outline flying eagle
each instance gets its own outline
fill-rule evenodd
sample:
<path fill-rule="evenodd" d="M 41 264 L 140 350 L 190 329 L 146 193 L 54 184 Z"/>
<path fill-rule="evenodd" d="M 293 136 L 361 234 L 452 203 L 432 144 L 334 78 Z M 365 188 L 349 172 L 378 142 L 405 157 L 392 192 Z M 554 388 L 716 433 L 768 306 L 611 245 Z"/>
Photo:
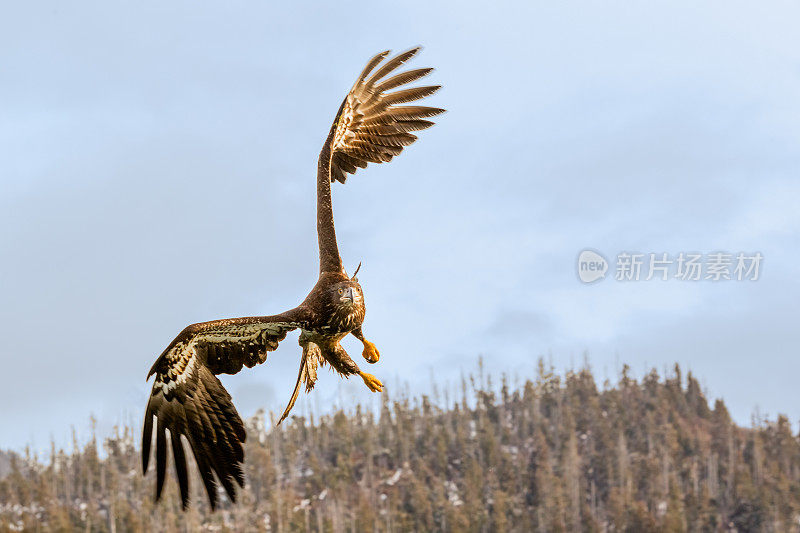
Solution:
<path fill-rule="evenodd" d="M 438 108 L 402 104 L 419 100 L 436 92 L 440 86 L 403 87 L 429 74 L 433 69 L 423 68 L 392 74 L 420 50 L 415 48 L 387 60 L 390 51 L 381 52 L 370 60 L 341 104 L 319 157 L 317 179 L 317 226 L 320 262 L 319 280 L 299 307 L 276 315 L 215 320 L 188 326 L 174 339 L 154 363 L 147 378 L 156 375 L 144 418 L 142 454 L 144 473 L 148 468 L 152 436 L 155 430 L 156 500 L 160 499 L 165 479 L 168 450 L 168 430 L 183 509 L 189 505 L 189 492 L 186 456 L 181 437 L 185 437 L 193 454 L 213 511 L 217 502 L 217 478 L 232 501 L 236 502 L 236 485 L 245 486 L 243 469 L 245 426 L 216 374 L 237 374 L 245 366 L 249 368 L 266 361 L 267 352 L 275 350 L 290 330 L 299 329 L 302 357 L 296 385 L 280 421 L 284 420 L 295 403 L 302 385 L 309 391 L 314 387 L 318 365 L 326 362 L 344 377 L 358 374 L 371 391 L 380 392 L 383 386 L 377 378 L 360 370 L 339 343 L 349 333 L 363 343 L 363 356 L 370 364 L 379 361 L 379 351 L 361 332 L 365 311 L 363 291 L 355 276 L 349 277 L 343 267 L 336 240 L 331 197 L 331 182 L 344 183 L 347 176 L 370 163 L 388 162 L 418 138 L 412 133 L 433 126 L 429 118 L 445 111 Z"/>

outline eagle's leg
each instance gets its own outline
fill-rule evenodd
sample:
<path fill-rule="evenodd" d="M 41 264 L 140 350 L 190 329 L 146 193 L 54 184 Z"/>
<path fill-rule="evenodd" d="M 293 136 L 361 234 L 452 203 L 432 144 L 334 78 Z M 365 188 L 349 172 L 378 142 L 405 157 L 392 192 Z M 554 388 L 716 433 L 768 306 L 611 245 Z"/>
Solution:
<path fill-rule="evenodd" d="M 361 341 L 363 345 L 363 349 L 362 356 L 370 363 L 377 363 L 380 357 L 380 354 L 375 345 L 371 342 L 365 339 L 361 327 L 359 327 L 351 332 L 355 337 Z"/>
<path fill-rule="evenodd" d="M 370 390 L 374 392 L 382 392 L 383 384 L 374 376 L 365 372 L 361 371 L 355 362 L 350 357 L 341 345 L 337 342 L 328 353 L 323 354 L 325 358 L 334 369 L 345 377 L 355 374 L 359 375 Z"/>

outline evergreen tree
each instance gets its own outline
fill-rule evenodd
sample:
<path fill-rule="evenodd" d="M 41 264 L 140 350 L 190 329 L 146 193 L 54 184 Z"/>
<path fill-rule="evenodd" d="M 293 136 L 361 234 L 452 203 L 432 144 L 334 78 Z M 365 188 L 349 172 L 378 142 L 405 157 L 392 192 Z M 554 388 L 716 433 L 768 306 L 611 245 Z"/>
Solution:
<path fill-rule="evenodd" d="M 75 437 L 70 452 L 52 446 L 46 462 L 30 451 L 0 453 L 0 531 L 331 531 L 636 531 L 796 531 L 800 507 L 800 440 L 785 415 L 772 422 L 755 416 L 751 429 L 735 425 L 721 399 L 710 409 L 699 383 L 691 373 L 683 378 L 679 366 L 663 379 L 653 370 L 638 381 L 625 366 L 617 384 L 598 388 L 589 368 L 560 376 L 540 360 L 537 378 L 513 387 L 503 375 L 496 391 L 490 375 L 466 376 L 459 394 L 437 390 L 429 397 L 383 396 L 378 414 L 359 406 L 318 417 L 296 417 L 274 428 L 274 416 L 260 412 L 247 421 L 246 484 L 238 504 L 224 503 L 211 515 L 199 478 L 191 465 L 192 507 L 183 514 L 174 482 L 168 484 L 160 504 L 153 504 L 154 474 L 141 478 L 137 430 L 116 427 L 100 446 L 94 432 L 85 443 Z"/>

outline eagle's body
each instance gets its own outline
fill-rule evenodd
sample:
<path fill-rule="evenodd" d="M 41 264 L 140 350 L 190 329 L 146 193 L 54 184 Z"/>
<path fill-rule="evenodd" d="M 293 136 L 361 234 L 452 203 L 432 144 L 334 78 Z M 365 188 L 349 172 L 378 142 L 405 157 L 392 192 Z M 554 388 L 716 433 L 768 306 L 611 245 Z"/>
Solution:
<path fill-rule="evenodd" d="M 235 483 L 243 486 L 243 443 L 246 437 L 244 425 L 216 374 L 236 374 L 245 366 L 249 368 L 266 360 L 267 352 L 275 350 L 290 330 L 299 329 L 302 357 L 296 385 L 281 421 L 286 417 L 297 399 L 302 383 L 309 392 L 316 381 L 318 365 L 327 363 L 345 378 L 358 373 L 371 391 L 380 391 L 384 385 L 373 376 L 361 371 L 339 342 L 351 333 L 363 343 L 363 356 L 370 364 L 379 361 L 379 351 L 363 336 L 362 327 L 366 312 L 362 290 L 355 277 L 349 277 L 343 267 L 336 240 L 331 197 L 331 182 L 345 183 L 346 175 L 366 166 L 368 162 L 380 163 L 389 161 L 417 138 L 409 132 L 424 129 L 434 124 L 426 119 L 444 111 L 436 108 L 397 105 L 428 96 L 437 90 L 439 86 L 417 87 L 388 92 L 427 75 L 433 69 L 416 69 L 386 77 L 415 54 L 419 49 L 411 49 L 383 63 L 388 52 L 380 53 L 369 62 L 340 107 L 320 154 L 317 179 L 317 225 L 320 259 L 319 279 L 303 302 L 295 308 L 277 315 L 224 319 L 190 325 L 178 335 L 155 362 L 147 377 L 156 376 L 145 416 L 143 435 L 143 468 L 147 471 L 153 430 L 156 435 L 156 499 L 160 497 L 166 473 L 168 429 L 183 506 L 188 506 L 188 479 L 185 452 L 180 436 L 185 437 L 193 453 L 213 510 L 217 500 L 215 475 L 233 501 L 236 497 Z"/>

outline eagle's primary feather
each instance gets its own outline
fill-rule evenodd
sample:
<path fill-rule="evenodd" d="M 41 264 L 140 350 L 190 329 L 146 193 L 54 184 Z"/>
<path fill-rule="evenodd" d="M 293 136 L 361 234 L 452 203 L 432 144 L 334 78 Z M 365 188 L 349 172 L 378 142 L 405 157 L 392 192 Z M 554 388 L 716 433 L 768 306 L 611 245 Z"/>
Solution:
<path fill-rule="evenodd" d="M 266 360 L 267 352 L 275 350 L 288 332 L 298 327 L 291 313 L 272 317 L 256 317 L 220 320 L 189 326 L 173 341 L 157 360 L 147 376 L 155 375 L 153 389 L 146 409 L 142 448 L 143 469 L 147 472 L 153 429 L 156 434 L 156 468 L 157 474 L 156 497 L 160 497 L 164 482 L 167 459 L 166 432 L 169 431 L 183 507 L 188 506 L 188 482 L 186 461 L 181 438 L 185 437 L 193 453 L 208 494 L 212 510 L 216 505 L 217 495 L 213 472 L 232 500 L 236 499 L 234 482 L 243 487 L 244 479 L 241 466 L 244 455 L 242 445 L 246 437 L 245 428 L 228 394 L 216 376 L 223 373 L 236 374 L 244 366 L 251 367 Z"/>
<path fill-rule="evenodd" d="M 421 48 L 414 48 L 387 61 L 372 74 L 373 69 L 379 66 L 389 52 L 383 52 L 375 56 L 368 64 L 345 99 L 340 113 L 335 122 L 332 147 L 331 179 L 344 183 L 348 174 L 354 174 L 358 168 L 366 168 L 368 162 L 378 163 L 387 162 L 402 152 L 403 148 L 413 143 L 418 138 L 409 132 L 424 129 L 434 124 L 426 120 L 445 111 L 439 108 L 419 106 L 403 106 L 399 105 L 418 100 L 431 95 L 439 89 L 439 85 L 408 88 L 394 92 L 386 92 L 414 81 L 428 74 L 433 69 L 417 69 L 386 78 L 391 73 L 415 55 Z"/>
<path fill-rule="evenodd" d="M 217 481 L 221 484 L 232 501 L 236 501 L 236 485 L 244 486 L 243 460 L 246 435 L 245 427 L 217 374 L 233 374 L 266 361 L 267 352 L 275 350 L 290 330 L 301 329 L 300 342 L 303 352 L 296 385 L 281 421 L 287 417 L 299 394 L 302 383 L 309 392 L 316 381 L 318 366 L 326 362 L 343 376 L 359 374 L 371 391 L 380 391 L 383 385 L 375 377 L 361 371 L 338 342 L 350 332 L 364 344 L 363 356 L 370 363 L 378 362 L 379 354 L 373 343 L 364 338 L 361 327 L 365 316 L 363 292 L 355 277 L 349 279 L 343 267 L 336 240 L 331 197 L 331 182 L 344 183 L 347 175 L 372 163 L 388 162 L 418 138 L 412 133 L 430 127 L 434 123 L 426 119 L 442 113 L 442 109 L 409 104 L 433 94 L 440 86 L 426 86 L 397 89 L 428 75 L 433 69 L 425 68 L 395 73 L 397 69 L 417 53 L 420 48 L 414 48 L 385 61 L 388 51 L 378 54 L 369 61 L 342 103 L 320 153 L 317 180 L 317 223 L 320 258 L 320 277 L 308 296 L 297 308 L 275 316 L 226 319 L 191 325 L 178 335 L 155 362 L 147 376 L 156 376 L 145 414 L 142 449 L 143 471 L 147 472 L 153 436 L 155 432 L 156 500 L 161 497 L 171 447 L 183 509 L 189 504 L 189 482 L 184 439 L 192 452 L 213 511 L 217 504 Z"/>

